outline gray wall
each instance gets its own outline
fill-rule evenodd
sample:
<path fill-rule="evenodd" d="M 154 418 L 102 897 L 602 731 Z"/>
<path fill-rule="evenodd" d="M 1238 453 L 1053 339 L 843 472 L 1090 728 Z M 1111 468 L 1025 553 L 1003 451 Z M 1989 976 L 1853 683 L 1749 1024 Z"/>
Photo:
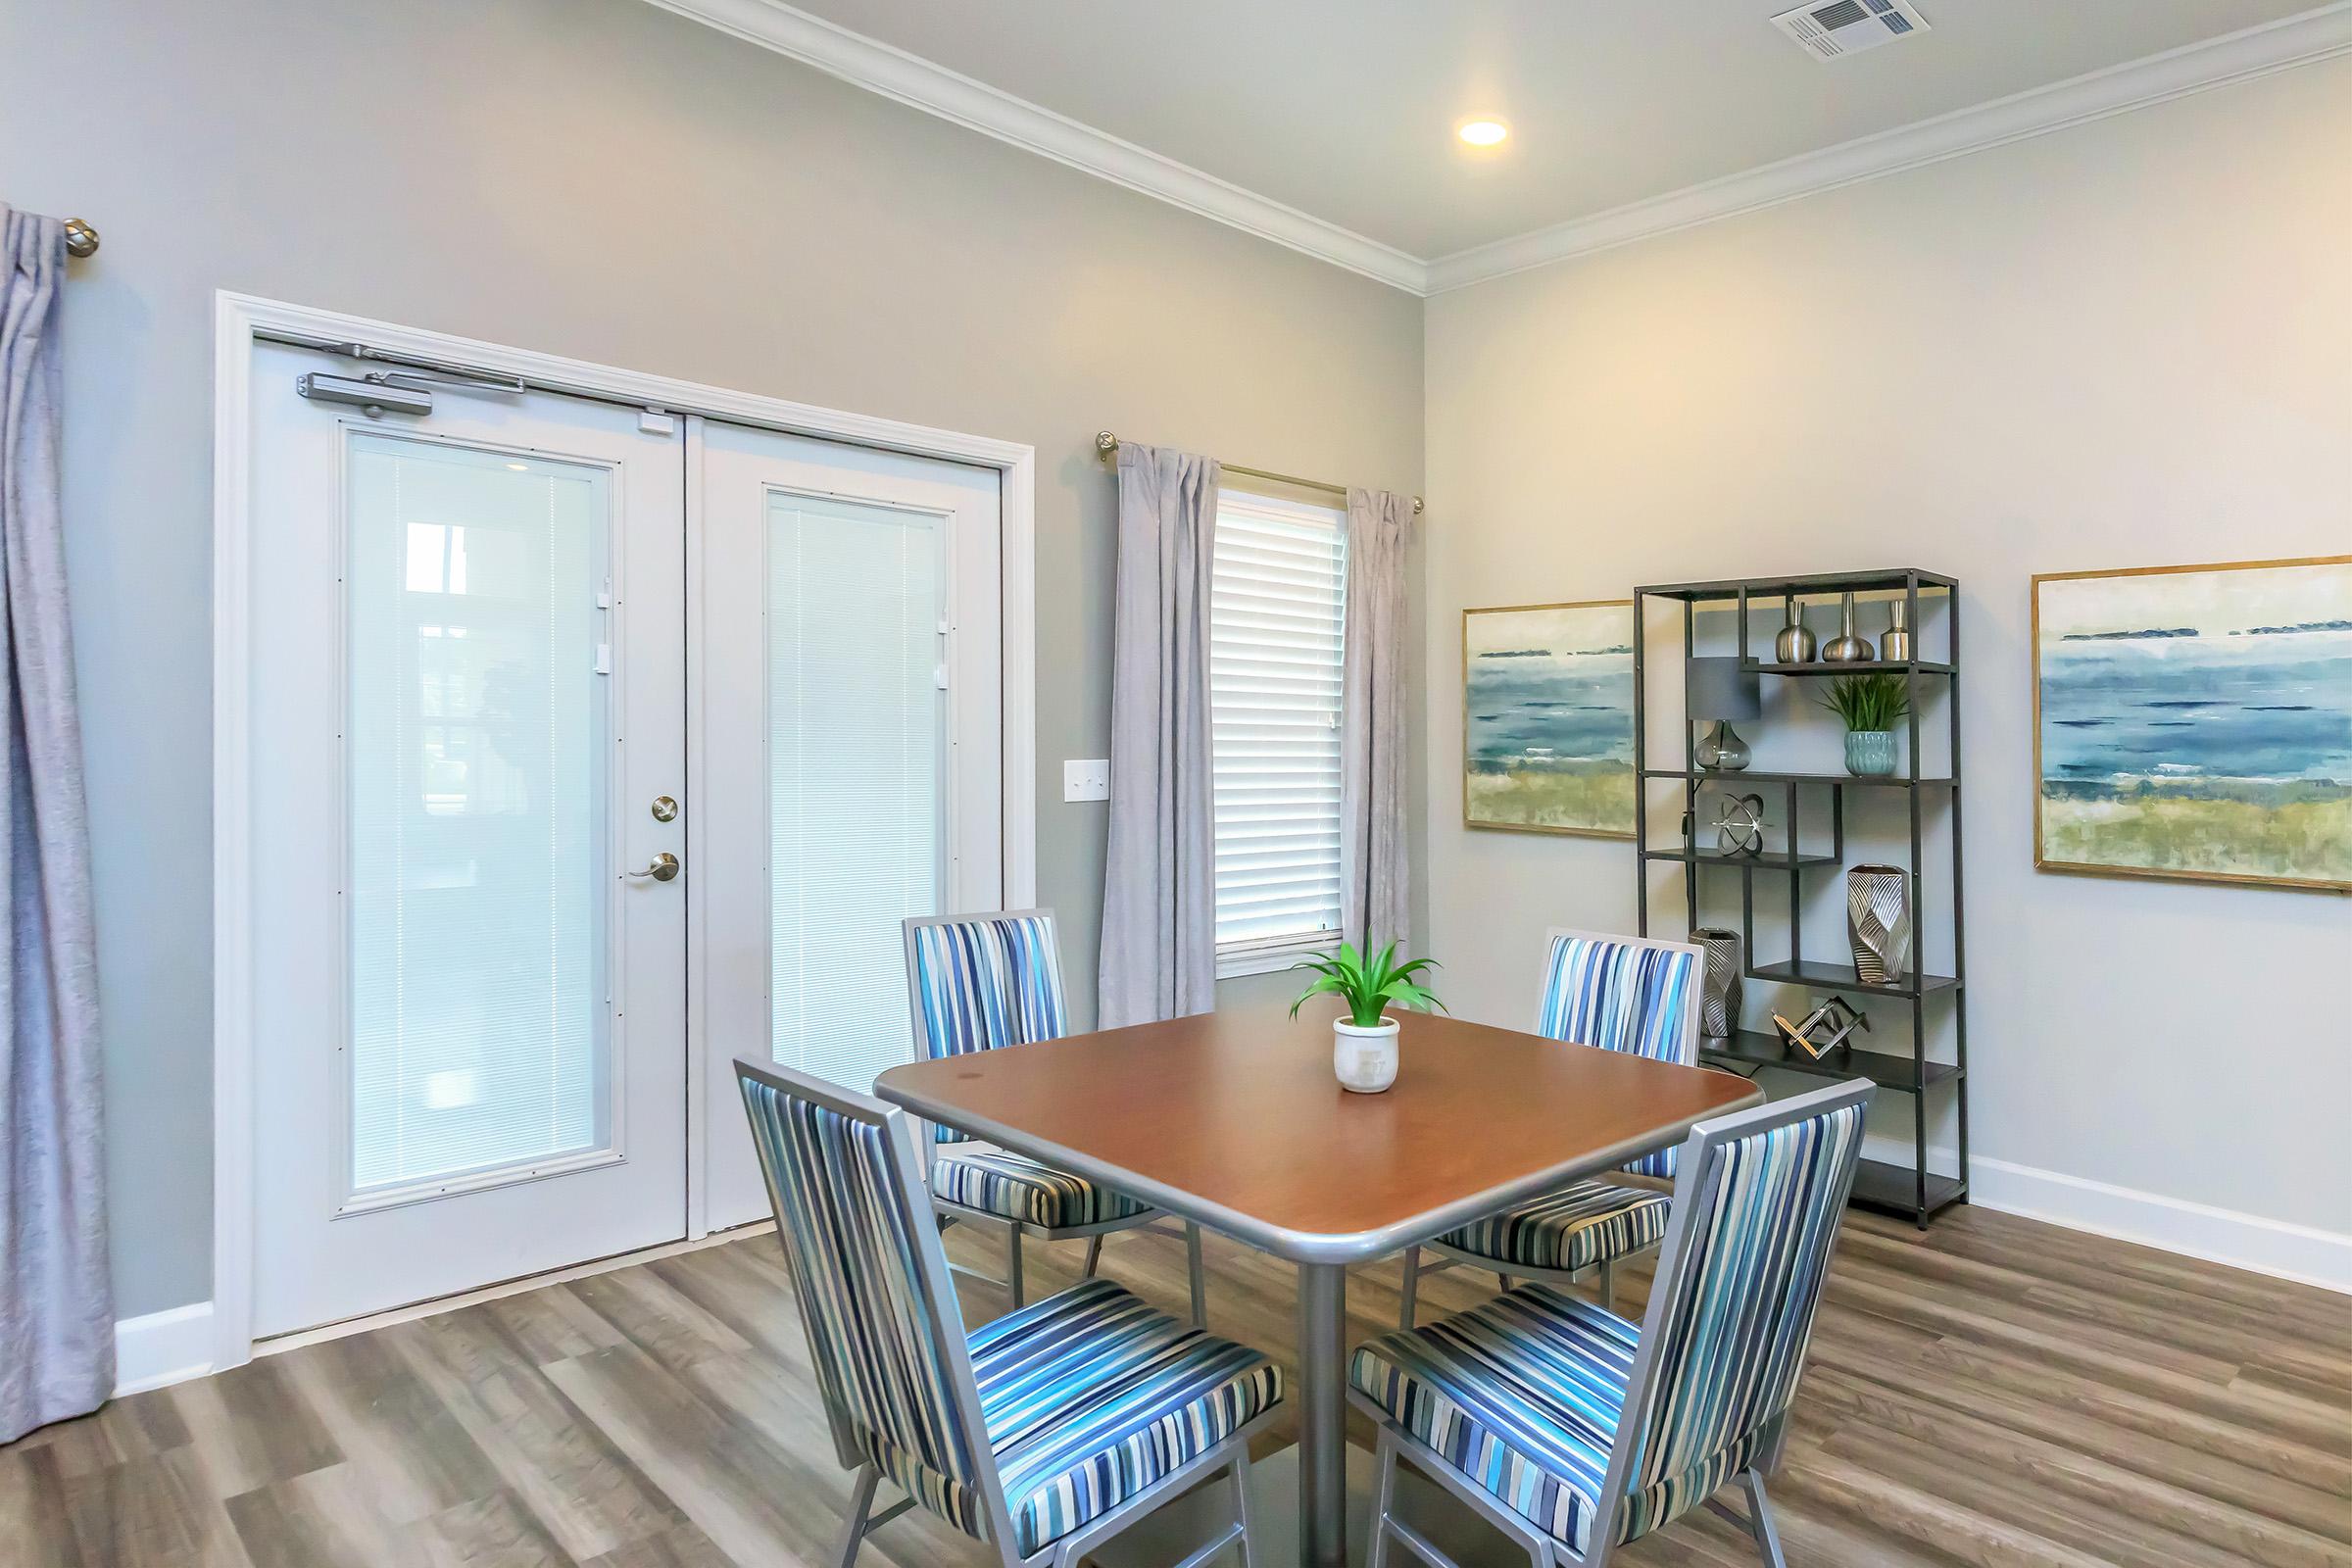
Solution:
<path fill-rule="evenodd" d="M 1105 808 L 1059 802 L 1059 760 L 1105 751 L 1113 494 L 1091 441 L 1099 426 L 1269 467 L 1409 491 L 1421 482 L 1422 337 L 1419 301 L 871 96 L 635 0 L 221 1 L 165 9 L 124 0 L 0 0 L 0 195 L 30 210 L 86 217 L 104 231 L 102 255 L 74 269 L 67 306 L 68 520 L 97 872 L 118 1289 L 126 1317 L 207 1297 L 210 1265 L 210 297 L 223 287 L 758 392 L 1032 443 L 1038 449 L 1039 898 L 1062 911 L 1073 997 L 1091 1014 Z"/>
<path fill-rule="evenodd" d="M 1537 987 L 1535 932 L 1551 923 L 1630 930 L 1635 873 L 1625 845 L 1467 830 L 1459 825 L 1460 612 L 1464 607 L 1619 597 L 1642 583 L 1911 564 L 1955 574 L 1964 585 L 1964 695 L 1974 1138 L 1981 1193 L 2085 1222 L 2161 1223 L 2178 1246 L 2265 1229 L 2199 1213 L 2200 1204 L 2336 1238 L 2277 1236 L 2302 1257 L 2352 1256 L 2351 1029 L 2345 1007 L 2352 900 L 2303 893 L 2035 873 L 2028 579 L 2036 572 L 2344 553 L 2352 540 L 2352 61 L 2320 64 L 1429 301 L 1431 543 L 1428 657 L 1433 952 L 1448 962 L 1456 1009 L 1509 1023 L 1529 1015 Z M 1750 983 L 1750 1022 L 1796 998 Z M 1832 906 L 1807 949 L 1832 952 L 1843 932 Z M 1749 733 L 1771 741 L 1783 710 Z M 1678 880 L 1665 916 L 1680 931 Z"/>

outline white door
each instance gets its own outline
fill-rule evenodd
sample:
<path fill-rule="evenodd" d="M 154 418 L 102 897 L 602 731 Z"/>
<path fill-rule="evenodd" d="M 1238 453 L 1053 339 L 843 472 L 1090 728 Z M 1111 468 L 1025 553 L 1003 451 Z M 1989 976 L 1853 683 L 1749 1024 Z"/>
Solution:
<path fill-rule="evenodd" d="M 351 373 L 348 363 L 264 344 L 253 368 L 251 654 L 256 1163 L 254 1319 L 259 1336 L 310 1327 L 673 1239 L 685 1228 L 685 879 L 633 875 L 685 849 L 683 822 L 657 802 L 684 799 L 684 440 L 675 422 L 578 399 L 434 387 L 430 414 L 368 413 L 296 395 L 302 372 Z"/>
<path fill-rule="evenodd" d="M 808 1070 L 859 1090 L 912 1053 L 899 923 L 907 915 L 1000 906 L 1004 880 L 1000 477 L 996 470 L 697 420 L 689 436 L 701 523 L 693 650 L 699 706 L 694 844 L 703 1188 L 699 1228 L 719 1229 L 767 1214 L 731 1063 L 738 1056 Z"/>

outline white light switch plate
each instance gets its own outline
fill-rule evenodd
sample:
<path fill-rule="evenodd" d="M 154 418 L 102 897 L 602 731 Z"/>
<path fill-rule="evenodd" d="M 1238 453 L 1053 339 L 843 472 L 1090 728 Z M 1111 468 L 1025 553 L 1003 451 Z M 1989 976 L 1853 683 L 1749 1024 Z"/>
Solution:
<path fill-rule="evenodd" d="M 1106 760 L 1064 760 L 1064 802 L 1106 801 L 1109 796 L 1109 763 Z"/>

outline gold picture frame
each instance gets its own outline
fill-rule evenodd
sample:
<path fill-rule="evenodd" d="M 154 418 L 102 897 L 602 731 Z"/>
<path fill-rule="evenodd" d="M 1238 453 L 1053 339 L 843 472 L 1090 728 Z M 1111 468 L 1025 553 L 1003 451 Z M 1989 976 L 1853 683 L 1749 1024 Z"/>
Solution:
<path fill-rule="evenodd" d="M 1464 828 L 1627 841 L 1634 839 L 1633 710 L 1632 695 L 1633 601 L 1628 598 L 1464 609 L 1462 612 L 1462 808 Z M 1552 683 L 1557 695 L 1538 699 L 1511 692 L 1528 681 L 1498 673 L 1501 660 L 1543 660 L 1544 666 L 1534 679 Z M 1612 641 L 1608 621 L 1587 626 L 1585 612 L 1622 612 L 1622 635 Z M 1531 738 L 1547 721 L 1555 732 L 1541 747 Z M 1516 627 L 1484 617 L 1519 617 Z M 1605 744 L 1622 724 L 1622 745 Z M 1505 632 L 1484 647 L 1481 637 Z"/>
<path fill-rule="evenodd" d="M 2329 709 L 2312 704 L 2249 704 L 2194 695 L 2143 700 L 2124 708 L 2172 710 L 2182 716 L 2149 720 L 2132 712 L 2095 712 L 2079 692 L 2052 701 L 2049 586 L 2258 571 L 2323 573 L 2323 580 L 2285 597 L 2284 620 L 2256 616 L 2248 606 L 2225 604 L 2217 591 L 2198 606 L 2183 587 L 2181 610 L 2135 624 L 2160 599 L 2118 591 L 2107 603 L 2070 606 L 2068 625 L 2115 623 L 2105 629 L 2059 632 L 2057 641 L 2178 648 L 2189 641 L 2312 635 L 2331 640 L 2305 648 L 2281 641 L 2280 679 L 2298 660 L 2331 661 L 2334 639 L 2352 636 L 2352 555 L 2035 574 L 2030 587 L 2035 868 L 2058 873 L 2352 894 L 2352 780 L 2210 775 L 2188 751 L 2135 774 L 2128 764 L 2154 752 L 2148 729 L 2205 730 L 2197 746 L 2243 757 L 2257 751 L 2235 733 L 2248 715 L 2315 713 L 2313 722 L 2268 727 L 2323 733 Z M 2160 843 L 2172 817 L 2195 828 L 2193 851 L 2176 851 L 2178 859 L 2273 857 L 2266 843 L 2301 837 L 2274 831 L 2282 812 L 2319 822 L 2322 853 L 2343 858 L 2321 866 L 2269 870 L 2190 863 L 2132 863 L 2083 855 L 2106 840 L 2122 850 Z M 2051 728 L 2077 727 L 2085 739 L 2063 760 L 2053 760 Z M 2132 748 L 2113 751 L 2111 768 L 2089 766 L 2104 732 L 2112 732 Z M 2180 659 L 2146 666 L 2184 681 L 2195 678 L 2194 660 Z M 2237 684 L 2266 676 L 2244 672 L 2256 660 L 2236 660 Z M 2297 742 L 2291 734 L 2272 748 L 2292 760 Z M 2111 686 L 2147 675 L 2097 672 Z M 2196 610 L 2204 615 L 2196 625 L 2161 625 L 2187 618 Z M 2076 680 L 2086 693 L 2095 683 L 2086 675 Z M 2328 825 L 2340 814 L 2345 825 L 2332 833 Z M 2337 698 L 2352 714 L 2352 693 Z M 2262 623 L 2224 627 L 2226 619 Z M 2235 655 L 2249 645 L 2221 644 Z M 2150 849 L 2138 860 L 2162 859 Z"/>

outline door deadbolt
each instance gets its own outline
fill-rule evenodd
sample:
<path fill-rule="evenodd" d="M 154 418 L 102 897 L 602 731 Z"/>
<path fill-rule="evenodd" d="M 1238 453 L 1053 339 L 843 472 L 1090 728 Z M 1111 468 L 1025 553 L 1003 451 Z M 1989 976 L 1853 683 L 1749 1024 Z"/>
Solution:
<path fill-rule="evenodd" d="M 631 879 L 649 879 L 664 882 L 674 879 L 680 872 L 680 862 L 673 854 L 665 852 L 657 855 L 647 869 L 625 873 Z"/>
<path fill-rule="evenodd" d="M 656 798 L 651 805 L 651 813 L 656 820 L 666 823 L 675 820 L 679 813 L 679 804 L 671 797 L 664 795 Z"/>

